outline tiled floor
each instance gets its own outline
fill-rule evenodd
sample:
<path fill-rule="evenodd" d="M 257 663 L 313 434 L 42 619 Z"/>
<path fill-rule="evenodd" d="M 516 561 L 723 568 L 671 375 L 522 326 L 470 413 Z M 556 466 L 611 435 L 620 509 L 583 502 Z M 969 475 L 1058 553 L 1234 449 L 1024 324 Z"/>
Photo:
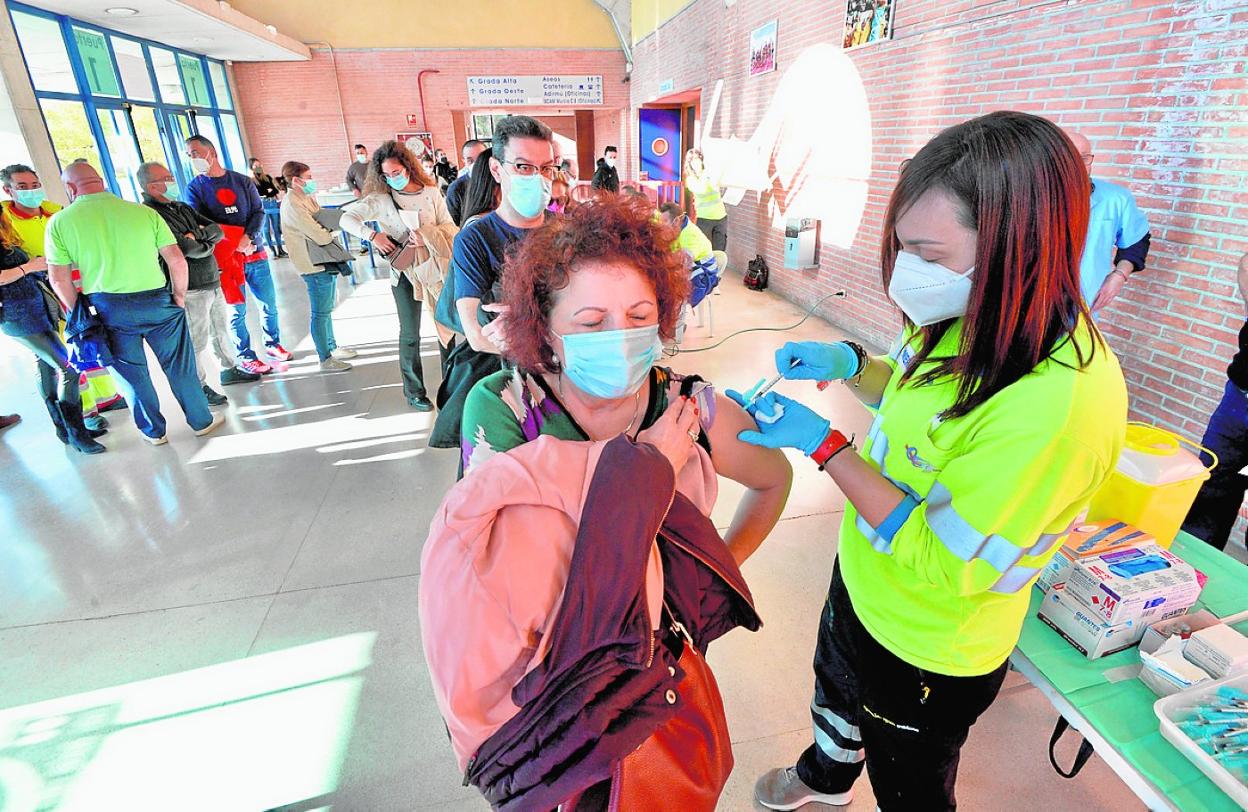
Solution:
<path fill-rule="evenodd" d="M 0 672 L 0 809 L 257 810 L 270 808 L 354 810 L 485 809 L 475 792 L 461 787 L 423 666 L 416 610 L 421 546 L 432 511 L 454 478 L 455 453 L 425 449 L 430 417 L 407 411 L 398 383 L 393 305 L 385 279 L 343 286 L 335 326 L 340 343 L 363 351 L 353 372 L 321 375 L 310 356 L 304 288 L 285 262 L 278 265 L 285 342 L 300 356 L 288 371 L 257 384 L 229 387 L 228 426 L 199 441 L 173 413 L 168 447 L 146 446 L 124 412 L 114 413 L 105 456 L 77 456 L 57 443 L 35 394 L 30 360 L 10 342 L 0 341 L 0 410 L 23 412 L 24 423 L 0 436 Z M 832 562 L 842 498 L 826 479 L 803 463 L 783 522 L 745 569 L 767 626 L 757 634 L 733 633 L 710 654 L 725 695 L 738 764 L 720 807 L 751 810 L 751 786 L 761 770 L 790 762 L 807 743 L 813 637 Z M 1098 759 L 1073 782 L 1055 776 L 1044 754 L 1055 714 L 1038 692 L 1014 677 L 965 748 L 959 797 L 971 810 L 1134 809 L 1138 804 Z M 699 372 L 723 386 L 747 387 L 770 370 L 771 350 L 784 338 L 832 338 L 835 331 L 814 318 L 792 334 L 753 333 L 714 351 L 675 358 L 677 368 Z M 734 327 L 790 325 L 801 314 L 770 294 L 747 293 L 732 279 L 714 300 L 718 339 Z M 787 384 L 846 430 L 863 431 L 867 416 L 839 386 L 820 394 Z M 739 491 L 725 486 L 715 519 L 726 525 Z M 427 324 L 426 368 L 436 377 L 437 350 Z M 874 808 L 865 779 L 850 809 Z M 693 327 L 685 346 L 710 343 L 705 330 Z"/>

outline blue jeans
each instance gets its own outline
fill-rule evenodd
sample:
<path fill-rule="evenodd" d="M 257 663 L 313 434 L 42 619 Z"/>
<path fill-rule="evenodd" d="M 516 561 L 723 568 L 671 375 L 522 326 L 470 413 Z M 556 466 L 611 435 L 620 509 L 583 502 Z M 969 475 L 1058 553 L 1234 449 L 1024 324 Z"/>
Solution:
<path fill-rule="evenodd" d="M 1219 549 L 1225 549 L 1248 485 L 1248 478 L 1238 474 L 1248 462 L 1248 394 L 1228 381 L 1221 401 L 1211 416 L 1201 444 L 1218 456 L 1218 463 L 1211 473 L 1210 479 L 1203 484 L 1181 529 Z M 1202 458 L 1206 465 L 1212 461 L 1202 453 Z"/>
<path fill-rule="evenodd" d="M 337 273 L 326 271 L 301 276 L 308 290 L 310 306 L 310 332 L 320 360 L 324 361 L 330 357 L 333 350 L 337 347 L 333 332 L 332 315 L 336 300 Z"/>
<path fill-rule="evenodd" d="M 267 224 L 266 241 L 269 247 L 276 251 L 283 251 L 282 231 L 280 221 L 280 207 L 278 201 L 265 198 L 262 202 L 263 209 Z"/>
<path fill-rule="evenodd" d="M 130 389 L 129 397 L 135 422 L 140 431 L 148 437 L 157 438 L 166 435 L 166 421 L 160 411 L 158 397 L 152 382 L 143 345 L 145 341 L 151 347 L 190 426 L 196 430 L 206 428 L 213 419 L 199 381 L 194 350 L 184 310 L 175 304 L 168 289 L 163 288 L 139 293 L 94 293 L 89 297 L 109 331 L 111 348 L 114 355 L 113 369 Z"/>
<path fill-rule="evenodd" d="M 260 259 L 246 263 L 244 268 L 246 284 L 256 299 L 260 301 L 263 311 L 263 329 L 266 336 L 266 346 L 271 347 L 280 343 L 280 337 L 276 293 L 272 278 L 270 265 L 267 259 Z M 246 322 L 246 302 L 232 305 L 231 329 L 235 339 L 236 347 L 239 358 L 255 360 L 257 357 L 251 345 L 251 339 Z"/>

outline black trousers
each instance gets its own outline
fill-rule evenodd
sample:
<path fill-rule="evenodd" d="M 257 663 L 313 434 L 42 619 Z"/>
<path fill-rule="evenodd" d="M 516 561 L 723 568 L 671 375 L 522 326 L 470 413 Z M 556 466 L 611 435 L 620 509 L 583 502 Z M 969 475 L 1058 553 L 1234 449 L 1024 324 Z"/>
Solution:
<path fill-rule="evenodd" d="M 1006 664 L 983 676 L 953 677 L 926 671 L 905 662 L 879 644 L 861 624 L 840 575 L 839 561 L 834 570 L 820 625 L 814 663 L 816 686 L 812 709 L 815 743 L 802 754 L 797 765 L 799 777 L 814 790 L 831 794 L 845 792 L 855 783 L 865 764 L 880 810 L 955 810 L 955 783 L 961 748 L 977 718 L 993 703 L 1005 677 Z"/>
<path fill-rule="evenodd" d="M 36 356 L 40 392 L 45 400 L 56 399 L 66 403 L 80 403 L 79 388 L 80 374 L 70 365 L 67 349 L 57 333 L 47 332 L 11 337 L 29 349 Z"/>
<path fill-rule="evenodd" d="M 420 331 L 422 315 L 422 301 L 413 297 L 413 286 L 406 276 L 401 274 L 397 285 L 391 286 L 399 322 L 399 359 L 404 396 L 409 399 L 427 397 L 420 349 Z"/>
<path fill-rule="evenodd" d="M 698 219 L 696 223 L 698 227 L 711 242 L 713 251 L 726 251 L 727 239 L 727 227 L 728 217 L 715 220 Z"/>

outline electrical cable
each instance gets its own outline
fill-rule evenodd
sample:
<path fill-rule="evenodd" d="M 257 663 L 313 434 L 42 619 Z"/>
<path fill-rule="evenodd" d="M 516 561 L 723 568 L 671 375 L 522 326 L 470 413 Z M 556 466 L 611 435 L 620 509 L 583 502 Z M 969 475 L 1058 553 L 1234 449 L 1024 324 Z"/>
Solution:
<path fill-rule="evenodd" d="M 761 327 L 747 328 L 734 332 L 717 342 L 708 346 L 689 349 L 684 349 L 677 347 L 672 350 L 667 351 L 669 357 L 674 357 L 681 354 L 709 351 L 717 348 L 733 338 L 746 333 L 757 332 L 785 332 L 793 330 L 799 327 L 807 321 L 823 303 L 833 298 L 844 298 L 848 296 L 846 290 L 842 289 L 825 296 L 820 299 L 806 311 L 805 315 L 797 322 L 787 327 Z"/>

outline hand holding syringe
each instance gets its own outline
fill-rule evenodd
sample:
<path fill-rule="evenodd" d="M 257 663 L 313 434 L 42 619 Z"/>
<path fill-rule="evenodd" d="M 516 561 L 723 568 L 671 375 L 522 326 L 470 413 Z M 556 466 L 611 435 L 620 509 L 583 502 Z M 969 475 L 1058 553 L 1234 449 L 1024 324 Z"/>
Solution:
<path fill-rule="evenodd" d="M 850 378 L 859 373 L 864 357 L 856 347 L 846 342 L 827 343 L 819 342 L 788 342 L 776 352 L 776 367 L 779 374 L 768 380 L 761 380 L 744 395 L 748 406 L 782 380 L 815 380 L 820 391 L 826 389 L 832 381 Z"/>

